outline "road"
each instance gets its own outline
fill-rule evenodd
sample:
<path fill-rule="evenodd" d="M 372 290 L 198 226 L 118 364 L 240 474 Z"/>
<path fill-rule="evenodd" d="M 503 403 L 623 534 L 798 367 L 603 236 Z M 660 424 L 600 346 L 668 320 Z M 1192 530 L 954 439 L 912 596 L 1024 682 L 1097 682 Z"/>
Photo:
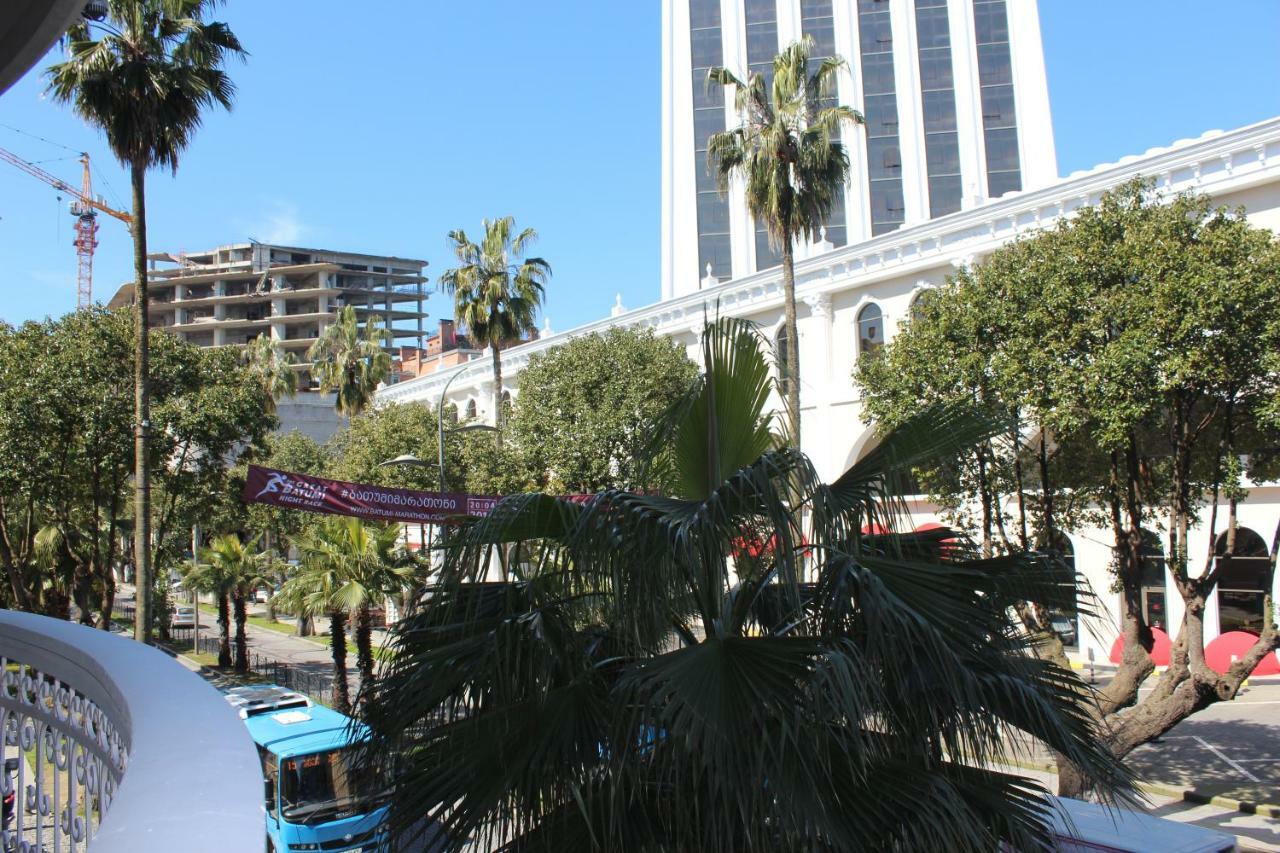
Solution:
<path fill-rule="evenodd" d="M 1153 781 L 1192 787 L 1201 792 L 1255 802 L 1280 803 L 1280 680 L 1253 681 L 1235 700 L 1212 705 L 1179 724 L 1156 743 L 1144 745 L 1133 752 L 1127 762 L 1142 775 Z"/>

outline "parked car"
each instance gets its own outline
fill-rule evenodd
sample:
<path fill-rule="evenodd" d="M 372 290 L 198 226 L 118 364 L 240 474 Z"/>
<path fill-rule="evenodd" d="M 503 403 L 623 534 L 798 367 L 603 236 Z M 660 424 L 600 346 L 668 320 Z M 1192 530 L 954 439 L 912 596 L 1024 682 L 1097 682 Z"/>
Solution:
<path fill-rule="evenodd" d="M 267 604 L 273 593 L 271 590 L 264 588 L 258 588 L 254 594 L 254 601 L 258 603 Z"/>
<path fill-rule="evenodd" d="M 194 629 L 196 626 L 196 608 L 193 606 L 181 605 L 175 607 L 170 618 L 170 629 Z"/>
<path fill-rule="evenodd" d="M 1075 645 L 1077 641 L 1077 634 L 1074 620 L 1065 615 L 1059 614 L 1053 614 L 1050 618 L 1050 628 L 1058 637 L 1064 645 L 1071 646 Z"/>

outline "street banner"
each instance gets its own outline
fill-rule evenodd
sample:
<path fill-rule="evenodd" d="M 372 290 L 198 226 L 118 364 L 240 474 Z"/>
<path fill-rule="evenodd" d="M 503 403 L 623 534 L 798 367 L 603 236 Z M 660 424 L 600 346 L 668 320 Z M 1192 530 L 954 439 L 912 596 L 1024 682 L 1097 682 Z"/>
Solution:
<path fill-rule="evenodd" d="M 310 512 L 352 516 L 375 521 L 428 524 L 456 524 L 467 516 L 487 515 L 500 498 L 496 496 L 433 492 L 345 482 L 250 465 L 243 495 L 243 500 Z"/>

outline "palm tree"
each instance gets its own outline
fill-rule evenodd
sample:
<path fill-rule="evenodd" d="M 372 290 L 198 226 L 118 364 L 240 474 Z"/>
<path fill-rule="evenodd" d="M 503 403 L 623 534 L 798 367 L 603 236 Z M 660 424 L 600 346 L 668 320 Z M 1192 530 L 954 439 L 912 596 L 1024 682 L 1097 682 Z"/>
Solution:
<path fill-rule="evenodd" d="M 475 341 L 484 343 L 491 349 L 494 375 L 493 408 L 496 426 L 501 429 L 504 419 L 502 400 L 503 382 L 500 349 L 536 329 L 536 314 L 543 301 L 545 283 L 551 274 L 550 264 L 540 257 L 525 258 L 526 249 L 538 238 L 532 227 L 515 234 L 514 217 L 506 216 L 495 220 L 483 219 L 482 224 L 484 234 L 480 244 L 473 243 L 460 228 L 447 235 L 460 265 L 444 272 L 440 277 L 441 286 L 454 298 L 455 319 Z"/>
<path fill-rule="evenodd" d="M 296 543 L 301 557 L 301 570 L 283 586 L 280 597 L 312 615 L 327 614 L 331 621 L 331 640 L 336 684 L 342 695 L 335 693 L 335 703 L 348 707 L 350 703 L 346 683 L 346 624 L 353 622 L 361 687 L 373 682 L 375 664 L 372 641 L 371 606 L 409 586 L 415 574 L 413 563 L 397 552 L 399 532 L 397 525 L 368 525 L 353 517 L 331 517 L 319 522 Z"/>
<path fill-rule="evenodd" d="M 336 391 L 335 408 L 340 414 L 350 417 L 360 413 L 372 402 L 377 386 L 389 376 L 392 363 L 391 357 L 384 347 L 391 343 L 391 334 L 382 327 L 379 319 L 371 315 L 366 320 L 362 329 L 354 307 L 349 305 L 341 308 L 336 318 L 309 349 L 307 354 L 322 391 Z"/>
<path fill-rule="evenodd" d="M 653 451 L 669 457 L 678 483 L 672 496 L 606 491 L 579 502 L 538 494 L 507 497 L 487 517 L 467 522 L 446 542 L 444 567 L 423 606 L 394 630 L 394 656 L 384 664 L 361 712 L 373 735 L 362 759 L 398 768 L 389 800 L 392 831 L 403 844 L 436 819 L 455 850 L 470 842 L 491 848 L 577 850 L 984 850 L 1048 846 L 1050 807 L 1039 784 L 998 769 L 1011 756 L 1010 728 L 1085 761 L 1103 793 L 1125 793 L 1129 776 L 1103 750 L 1085 706 L 1089 689 L 1070 671 L 1035 657 L 1010 612 L 1018 595 L 1065 602 L 1073 591 L 1068 575 L 1044 572 L 1041 554 L 980 560 L 942 533 L 885 534 L 897 517 L 893 485 L 915 466 L 1004 426 L 960 409 L 934 409 L 885 436 L 876 449 L 837 480 L 822 484 L 805 455 L 786 445 L 767 413 L 769 367 L 757 331 L 739 322 L 723 322 L 703 330 L 704 371 L 654 436 Z M 769 570 L 743 579 L 734 558 L 744 539 L 772 543 Z M 490 552 L 506 546 L 521 554 L 510 582 L 485 582 Z M 797 518 L 809 517 L 806 542 Z"/>
<path fill-rule="evenodd" d="M 282 397 L 294 397 L 297 392 L 297 374 L 293 368 L 297 358 L 291 353 L 285 352 L 264 332 L 247 345 L 243 353 L 244 362 L 265 393 L 270 411 L 274 413 L 276 409 L 276 401 Z"/>
<path fill-rule="evenodd" d="M 800 448 L 799 360 L 794 277 L 794 240 L 806 234 L 815 240 L 848 176 L 848 156 L 838 134 L 843 123 L 862 124 L 862 114 L 846 106 L 822 106 L 834 92 L 837 74 L 844 63 L 838 55 L 811 63 L 812 38 L 806 38 L 788 47 L 773 59 L 771 81 L 757 71 L 749 74 L 745 82 L 723 67 L 710 68 L 708 82 L 735 87 L 734 104 L 741 120 L 740 127 L 713 134 L 708 141 L 708 161 L 718 178 L 722 194 L 735 174 L 745 178 L 747 206 L 756 220 L 765 224 L 774 250 L 781 248 L 785 307 L 785 352 L 779 354 L 778 362 L 789 378 L 782 385 L 795 447 Z"/>
<path fill-rule="evenodd" d="M 294 574 L 287 579 L 273 598 L 273 602 L 306 619 L 328 616 L 331 658 L 333 669 L 333 706 L 341 713 L 349 713 L 351 709 L 347 668 L 346 613 L 334 605 L 332 597 L 340 582 L 335 562 L 325 558 L 323 537 L 316 535 L 316 530 L 306 530 L 294 543 L 302 557 Z"/>
<path fill-rule="evenodd" d="M 202 562 L 190 568 L 184 578 L 184 584 L 188 589 L 213 594 L 218 602 L 218 621 L 221 631 L 221 639 L 218 665 L 223 668 L 232 666 L 230 628 L 233 615 L 235 624 L 235 670 L 242 673 L 248 671 L 248 643 L 246 634 L 247 602 L 253 591 L 263 583 L 266 555 L 256 552 L 257 538 L 245 544 L 234 532 L 215 537 L 209 547 L 201 551 Z"/>
<path fill-rule="evenodd" d="M 224 23 L 203 20 L 217 0 L 109 0 L 107 19 L 97 23 L 82 19 L 67 32 L 68 59 L 49 68 L 50 90 L 57 102 L 71 103 L 76 113 L 105 132 L 112 151 L 131 170 L 136 329 L 135 356 L 135 517 L 134 542 L 138 592 L 135 637 L 145 643 L 151 639 L 150 472 L 149 461 L 149 340 L 145 183 L 146 171 L 162 165 L 174 171 L 208 107 L 230 108 L 235 88 L 222 67 L 228 55 L 244 56 L 240 42 Z"/>

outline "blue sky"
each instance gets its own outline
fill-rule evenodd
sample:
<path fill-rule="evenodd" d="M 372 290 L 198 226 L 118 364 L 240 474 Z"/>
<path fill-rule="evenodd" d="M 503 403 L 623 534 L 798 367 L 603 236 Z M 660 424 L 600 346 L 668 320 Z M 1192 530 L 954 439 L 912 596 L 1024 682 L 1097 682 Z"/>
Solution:
<path fill-rule="evenodd" d="M 159 171 L 148 179 L 151 250 L 196 250 L 249 238 L 428 259 L 432 277 L 451 264 L 444 234 L 454 227 L 478 232 L 481 217 L 509 214 L 542 234 L 537 249 L 555 268 L 545 311 L 557 331 L 606 315 L 618 292 L 630 308 L 658 299 L 660 164 L 660 4 L 655 0 L 617 2 L 492 0 L 447 4 L 382 0 L 353 15 L 350 0 L 231 0 L 220 10 L 252 55 L 230 68 L 240 91 L 234 112 L 210 114 L 175 177 Z M 1060 174 L 1068 173 L 1215 128 L 1229 129 L 1280 114 L 1279 1 L 1235 0 L 1220 5 L 1191 0 L 1039 0 Z M 51 189 L 5 165 L 0 178 L 0 319 L 16 322 L 71 310 L 75 302 L 75 264 L 70 217 Z M 127 208 L 128 181 L 97 132 L 42 95 L 44 80 L 34 71 L 0 98 L 0 122 L 91 154 L 98 171 L 97 191 Z M 122 224 L 103 217 L 95 270 L 95 296 L 105 300 L 130 273 L 130 240 Z M 0 127 L 0 145 L 34 161 L 75 156 L 67 151 Z M 53 159 L 42 166 L 69 179 L 79 179 L 74 159 Z M 451 313 L 443 297 L 434 297 L 429 322 Z"/>

